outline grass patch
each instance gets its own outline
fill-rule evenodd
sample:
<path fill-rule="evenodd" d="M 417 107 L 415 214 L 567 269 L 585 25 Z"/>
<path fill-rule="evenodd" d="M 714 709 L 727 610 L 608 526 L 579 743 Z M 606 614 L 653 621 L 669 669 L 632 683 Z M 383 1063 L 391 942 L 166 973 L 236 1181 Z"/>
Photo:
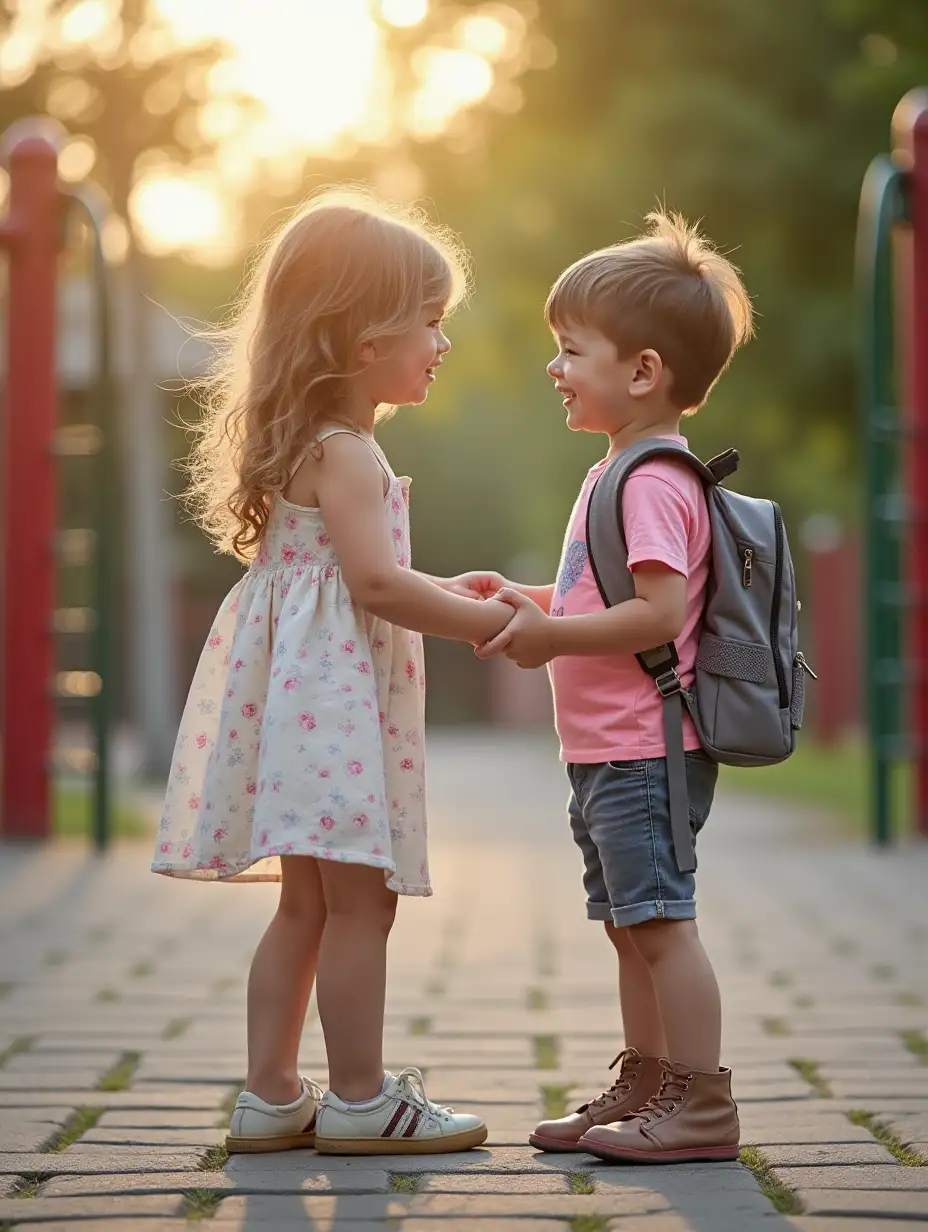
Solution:
<path fill-rule="evenodd" d="M 821 745 L 810 739 L 803 738 L 790 758 L 776 766 L 754 767 L 747 773 L 735 767 L 720 767 L 720 786 L 737 792 L 799 802 L 821 810 L 845 833 L 866 837 L 869 831 L 870 759 L 863 740 L 852 739 L 836 746 Z M 897 762 L 892 777 L 892 826 L 896 836 L 911 833 L 913 816 L 910 766 Z"/>
<path fill-rule="evenodd" d="M 796 1191 L 782 1181 L 777 1176 L 761 1151 L 754 1147 L 745 1147 L 740 1150 L 739 1160 L 755 1177 L 763 1194 L 774 1206 L 780 1214 L 801 1214 L 803 1207 Z"/>
<path fill-rule="evenodd" d="M 103 987 L 95 996 L 95 1000 L 101 1003 L 112 1003 L 119 1000 L 121 995 L 118 991 L 110 987 Z"/>
<path fill-rule="evenodd" d="M 421 1181 L 421 1177 L 416 1174 L 390 1174 L 389 1179 L 389 1192 L 403 1194 L 415 1194 L 419 1192 Z"/>
<path fill-rule="evenodd" d="M 928 1065 L 928 1038 L 924 1031 L 914 1030 L 908 1030 L 901 1033 L 902 1041 L 909 1052 L 913 1054 L 922 1065 Z"/>
<path fill-rule="evenodd" d="M 113 926 L 108 924 L 96 925 L 88 934 L 88 941 L 93 944 L 99 944 L 109 939 L 113 933 Z"/>
<path fill-rule="evenodd" d="M 536 1068 L 546 1070 L 553 1070 L 558 1068 L 559 1062 L 559 1043 L 557 1037 L 550 1035 L 540 1035 L 534 1037 L 533 1042 L 534 1047 Z"/>
<path fill-rule="evenodd" d="M 427 995 L 435 997 L 443 996 L 446 990 L 446 986 L 441 980 L 436 978 L 428 981 L 425 986 L 425 991 Z"/>
<path fill-rule="evenodd" d="M 792 983 L 792 977 L 786 972 L 777 970 L 771 973 L 768 978 L 768 983 L 773 987 L 777 987 L 784 988 L 789 987 Z"/>
<path fill-rule="evenodd" d="M 889 982 L 895 978 L 895 971 L 889 964 L 881 963 L 873 966 L 870 970 L 871 977 L 876 981 L 881 982 Z"/>
<path fill-rule="evenodd" d="M 142 978 L 150 976 L 154 973 L 155 968 L 153 963 L 149 960 L 142 960 L 133 965 L 129 973 L 132 978 Z"/>
<path fill-rule="evenodd" d="M 105 1110 L 100 1107 L 84 1106 L 77 1109 L 64 1125 L 42 1148 L 42 1153 L 59 1153 L 64 1151 L 83 1136 L 91 1128 L 96 1125 Z"/>
<path fill-rule="evenodd" d="M 191 1018 L 177 1018 L 169 1021 L 162 1033 L 163 1040 L 172 1040 L 177 1038 L 184 1034 L 191 1024 Z"/>
<path fill-rule="evenodd" d="M 572 1232 L 609 1232 L 609 1222 L 605 1217 L 596 1215 L 580 1215 L 572 1218 L 569 1222 L 569 1226 Z"/>
<path fill-rule="evenodd" d="M 883 1123 L 875 1119 L 872 1113 L 861 1109 L 848 1111 L 847 1118 L 852 1124 L 866 1128 L 877 1142 L 889 1150 L 899 1164 L 908 1167 L 928 1167 L 928 1160 L 915 1151 L 905 1146 L 899 1138 Z"/>
<path fill-rule="evenodd" d="M 62 965 L 68 961 L 69 956 L 65 951 L 55 950 L 49 953 L 45 960 L 46 965 L 54 967 Z"/>
<path fill-rule="evenodd" d="M 833 1095 L 827 1082 L 821 1075 L 819 1062 L 806 1058 L 790 1058 L 788 1063 L 810 1087 L 817 1095 L 823 1098 L 829 1098 Z"/>
<path fill-rule="evenodd" d="M 225 1144 L 221 1143 L 207 1148 L 197 1165 L 199 1171 L 223 1171 L 229 1159 L 229 1154 Z"/>
<path fill-rule="evenodd" d="M 527 994 L 527 1008 L 531 1011 L 541 1011 L 548 1008 L 549 1002 L 547 994 L 543 989 L 537 988 L 530 988 Z"/>
<path fill-rule="evenodd" d="M 413 1018 L 409 1020 L 408 1033 L 411 1036 L 423 1036 L 429 1034 L 431 1030 L 431 1018 L 423 1016 Z"/>
<path fill-rule="evenodd" d="M 54 790 L 53 813 L 54 836 L 69 838 L 90 838 L 92 831 L 92 798 L 89 789 L 71 785 L 60 785 Z M 142 812 L 126 801 L 117 799 L 113 804 L 111 818 L 111 837 L 123 839 L 138 839 L 150 836 L 154 829 Z"/>
<path fill-rule="evenodd" d="M 221 1190 L 188 1190 L 183 1195 L 183 1204 L 182 1211 L 183 1217 L 190 1221 L 195 1221 L 212 1219 L 225 1195 Z"/>
<path fill-rule="evenodd" d="M 4 981 L 0 983 L 0 998 L 3 998 L 11 992 L 15 985 L 13 981 Z"/>
<path fill-rule="evenodd" d="M 35 1038 L 34 1036 L 21 1036 L 14 1039 L 6 1049 L 0 1051 L 0 1070 L 4 1067 L 12 1057 L 30 1051 Z"/>
<path fill-rule="evenodd" d="M 791 1029 L 788 1024 L 784 1019 L 775 1017 L 768 1017 L 761 1020 L 761 1025 L 764 1032 L 769 1036 L 779 1037 L 791 1035 Z"/>
<path fill-rule="evenodd" d="M 584 1171 L 572 1171 L 568 1173 L 568 1186 L 571 1194 L 580 1195 L 589 1195 L 595 1193 L 595 1184 L 591 1173 Z"/>
<path fill-rule="evenodd" d="M 837 938 L 833 943 L 832 948 L 834 953 L 839 956 L 846 957 L 850 957 L 856 952 L 857 948 L 854 942 L 846 938 Z"/>
<path fill-rule="evenodd" d="M 235 988 L 240 982 L 240 976 L 229 975 L 221 977 L 212 985 L 212 992 L 217 995 L 220 995 Z"/>
<path fill-rule="evenodd" d="M 239 1096 L 244 1089 L 244 1081 L 230 1088 L 219 1109 L 222 1117 L 219 1125 L 225 1125 L 230 1119 L 235 1108 Z"/>
<path fill-rule="evenodd" d="M 571 1089 L 569 1085 L 552 1085 L 544 1085 L 541 1090 L 545 1119 L 558 1119 L 566 1115 L 568 1110 L 567 1102 Z"/>
<path fill-rule="evenodd" d="M 924 1003 L 923 999 L 919 994 L 906 990 L 902 990 L 894 995 L 894 1000 L 897 1005 L 914 1008 L 922 1006 Z"/>
<path fill-rule="evenodd" d="M 813 998 L 806 994 L 799 994 L 793 998 L 793 1005 L 797 1008 L 804 1009 L 813 1007 L 815 1003 Z"/>
<path fill-rule="evenodd" d="M 110 1092 L 124 1091 L 130 1088 L 133 1076 L 141 1058 L 141 1054 L 137 1052 L 125 1052 L 114 1066 L 102 1076 L 97 1085 L 98 1090 Z"/>
<path fill-rule="evenodd" d="M 536 961 L 536 968 L 538 976 L 554 976 L 556 971 L 554 943 L 550 937 L 544 937 L 539 939 L 537 946 Z"/>
<path fill-rule="evenodd" d="M 40 1174 L 24 1174 L 13 1187 L 9 1195 L 9 1199 L 32 1199 L 38 1197 L 40 1188 L 45 1178 Z M 11 1223 L 7 1225 L 0 1225 L 12 1228 L 15 1224 Z"/>

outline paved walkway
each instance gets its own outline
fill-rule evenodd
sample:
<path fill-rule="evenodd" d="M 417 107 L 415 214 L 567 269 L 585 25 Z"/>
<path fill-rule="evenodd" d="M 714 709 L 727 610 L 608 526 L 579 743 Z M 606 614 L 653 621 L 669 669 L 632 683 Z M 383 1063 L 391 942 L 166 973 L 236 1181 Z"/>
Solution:
<path fill-rule="evenodd" d="M 217 1232 L 372 1232 L 386 1228 L 601 1232 L 857 1232 L 928 1226 L 928 847 L 878 854 L 814 838 L 813 818 L 727 797 L 719 803 L 702 848 L 702 929 L 721 978 L 727 1005 L 725 1059 L 734 1068 L 749 1163 L 786 1212 L 779 1214 L 752 1172 L 738 1164 L 650 1169 L 608 1167 L 585 1155 L 543 1156 L 525 1145 L 538 1114 L 608 1085 L 607 1065 L 620 1047 L 611 950 L 583 914 L 578 861 L 563 820 L 564 787 L 549 741 L 476 734 L 433 737 L 431 776 L 435 899 L 402 904 L 392 950 L 386 1063 L 423 1067 L 431 1097 L 480 1110 L 490 1125 L 489 1147 L 460 1156 L 328 1161 L 308 1153 L 222 1160 L 226 1106 L 244 1072 L 243 1003 L 248 960 L 274 904 L 273 887 L 176 884 L 147 874 L 148 848 L 124 847 L 99 864 L 75 848 L 0 850 L 0 1227 L 165 1232 L 207 1217 Z M 304 1035 L 304 1069 L 324 1079 L 321 1033 L 314 1019 Z"/>

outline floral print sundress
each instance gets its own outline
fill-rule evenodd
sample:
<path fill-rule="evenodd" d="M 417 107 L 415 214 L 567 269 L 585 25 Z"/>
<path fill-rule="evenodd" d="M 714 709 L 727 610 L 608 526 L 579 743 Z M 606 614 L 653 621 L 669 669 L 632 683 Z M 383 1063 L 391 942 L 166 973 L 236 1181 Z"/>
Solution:
<path fill-rule="evenodd" d="M 382 868 L 389 887 L 401 895 L 431 895 L 427 856 L 424 728 L 425 685 L 422 635 L 383 621 L 356 607 L 345 584 L 320 511 L 278 498 L 255 559 L 219 609 L 195 672 L 177 738 L 152 869 L 166 875 L 204 880 L 253 881 L 280 880 L 280 855 L 299 855 Z M 411 568 L 407 478 L 397 478 L 371 436 L 353 431 L 374 451 L 387 477 L 385 508 L 398 565 Z M 319 440 L 349 429 L 332 428 L 320 433 Z"/>

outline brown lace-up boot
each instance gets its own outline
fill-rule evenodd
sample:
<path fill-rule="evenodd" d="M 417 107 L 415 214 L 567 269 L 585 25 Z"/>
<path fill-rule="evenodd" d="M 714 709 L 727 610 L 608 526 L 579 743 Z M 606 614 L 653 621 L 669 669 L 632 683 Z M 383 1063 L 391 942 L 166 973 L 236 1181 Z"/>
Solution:
<path fill-rule="evenodd" d="M 681 1065 L 664 1061 L 660 1091 L 643 1107 L 613 1124 L 593 1126 L 581 1139 L 579 1148 L 609 1162 L 652 1163 L 735 1160 L 739 1152 L 739 1122 L 737 1108 L 731 1094 L 731 1072 L 728 1068 L 711 1073 L 690 1070 Z"/>
<path fill-rule="evenodd" d="M 576 1151 L 581 1137 L 594 1126 L 612 1123 L 643 1106 L 659 1091 L 663 1063 L 655 1058 L 642 1056 L 633 1047 L 623 1050 L 610 1066 L 610 1070 L 621 1063 L 619 1075 L 615 1083 L 603 1094 L 578 1108 L 574 1113 L 559 1119 L 541 1122 L 529 1138 L 530 1144 L 543 1151 Z"/>

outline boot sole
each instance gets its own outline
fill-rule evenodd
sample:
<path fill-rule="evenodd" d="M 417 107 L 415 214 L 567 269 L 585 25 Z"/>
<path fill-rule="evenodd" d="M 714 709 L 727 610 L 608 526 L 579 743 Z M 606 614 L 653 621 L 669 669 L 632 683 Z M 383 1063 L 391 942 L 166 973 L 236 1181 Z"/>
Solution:
<path fill-rule="evenodd" d="M 580 1145 L 579 1139 L 572 1143 L 560 1139 L 550 1138 L 532 1133 L 528 1139 L 529 1144 L 544 1152 L 561 1153 L 577 1153 L 585 1150 Z"/>
<path fill-rule="evenodd" d="M 740 1148 L 736 1146 L 697 1148 L 673 1151 L 642 1151 L 629 1148 L 614 1148 L 596 1143 L 587 1143 L 582 1139 L 578 1145 L 578 1150 L 588 1153 L 608 1162 L 656 1164 L 669 1163 L 738 1161 Z"/>
<path fill-rule="evenodd" d="M 226 1136 L 225 1145 L 229 1154 L 250 1154 L 278 1152 L 299 1149 L 314 1149 L 316 1137 L 315 1132 L 303 1132 L 298 1134 L 273 1137 L 240 1137 Z"/>
<path fill-rule="evenodd" d="M 441 1154 L 466 1150 L 479 1146 L 487 1139 L 488 1131 L 486 1127 L 441 1137 L 400 1139 L 382 1138 L 316 1138 L 316 1150 L 318 1154 L 343 1155 L 395 1155 L 418 1154 Z"/>

